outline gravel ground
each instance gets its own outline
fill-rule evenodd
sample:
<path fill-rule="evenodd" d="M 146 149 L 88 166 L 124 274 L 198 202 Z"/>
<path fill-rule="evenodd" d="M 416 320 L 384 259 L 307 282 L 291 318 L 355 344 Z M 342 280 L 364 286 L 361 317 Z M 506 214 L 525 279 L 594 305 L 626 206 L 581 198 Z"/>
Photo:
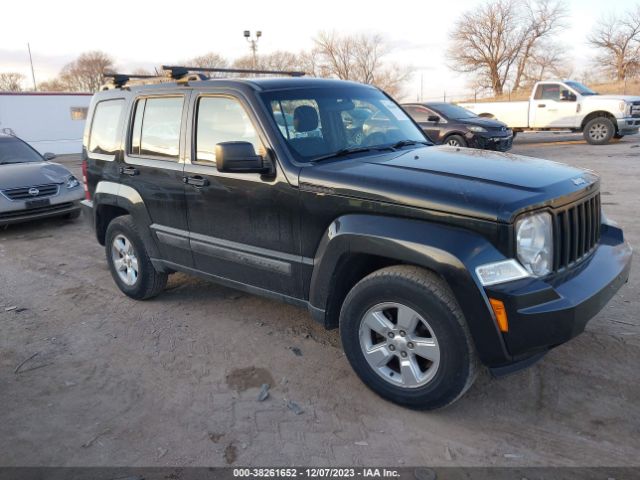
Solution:
<path fill-rule="evenodd" d="M 122 295 L 111 280 L 102 249 L 82 222 L 51 221 L 0 229 L 0 465 L 92 466 L 354 465 L 611 466 L 640 465 L 640 373 L 639 275 L 633 267 L 630 281 L 579 337 L 551 352 L 533 368 L 495 381 L 483 374 L 466 396 L 449 408 L 431 413 L 412 412 L 381 400 L 359 382 L 342 353 L 337 332 L 327 332 L 314 323 L 305 311 L 177 274 L 171 277 L 166 293 L 153 300 L 139 303 Z M 519 134 L 512 152 L 547 158 L 598 171 L 602 176 L 603 204 L 608 215 L 621 223 L 632 246 L 640 243 L 640 137 L 629 137 L 603 148 L 586 145 L 578 135 Z M 66 157 L 61 160 L 78 173 L 78 157 Z M 259 403 L 260 386 L 270 384 L 269 398 Z"/>

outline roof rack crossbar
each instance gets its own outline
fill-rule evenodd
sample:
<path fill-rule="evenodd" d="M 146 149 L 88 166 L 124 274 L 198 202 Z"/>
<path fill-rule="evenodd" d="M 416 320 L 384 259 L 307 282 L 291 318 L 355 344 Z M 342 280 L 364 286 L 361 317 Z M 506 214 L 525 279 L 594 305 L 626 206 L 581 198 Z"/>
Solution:
<path fill-rule="evenodd" d="M 124 85 L 131 79 L 144 79 L 157 78 L 157 75 L 145 75 L 113 73 L 104 73 L 105 78 L 109 78 L 113 79 L 112 82 L 115 86 L 119 87 Z"/>
<path fill-rule="evenodd" d="M 300 77 L 305 75 L 305 72 L 299 71 L 287 71 L 271 70 L 249 69 L 223 68 L 194 67 L 180 66 L 167 66 L 163 65 L 162 69 L 170 72 L 171 77 L 175 79 L 185 76 L 190 72 L 209 72 L 230 73 L 253 74 L 264 74 L 285 75 L 295 77 Z"/>

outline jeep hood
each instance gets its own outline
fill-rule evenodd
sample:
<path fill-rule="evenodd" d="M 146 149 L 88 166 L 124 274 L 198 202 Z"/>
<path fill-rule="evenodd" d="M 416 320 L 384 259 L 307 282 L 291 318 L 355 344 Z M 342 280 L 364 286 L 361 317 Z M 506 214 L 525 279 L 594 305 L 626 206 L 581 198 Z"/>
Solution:
<path fill-rule="evenodd" d="M 300 188 L 318 191 L 318 187 L 328 193 L 397 204 L 495 221 L 510 222 L 516 214 L 525 209 L 544 204 L 579 191 L 598 187 L 598 177 L 591 172 L 574 168 L 560 163 L 512 154 L 445 146 L 436 146 L 355 158 L 345 158 L 304 168 L 300 174 Z"/>
<path fill-rule="evenodd" d="M 42 162 L 35 162 L 6 164 L 0 165 L 0 190 L 56 183 L 57 184 L 64 183 L 67 177 L 72 174 L 66 168 L 59 164 L 44 161 Z"/>

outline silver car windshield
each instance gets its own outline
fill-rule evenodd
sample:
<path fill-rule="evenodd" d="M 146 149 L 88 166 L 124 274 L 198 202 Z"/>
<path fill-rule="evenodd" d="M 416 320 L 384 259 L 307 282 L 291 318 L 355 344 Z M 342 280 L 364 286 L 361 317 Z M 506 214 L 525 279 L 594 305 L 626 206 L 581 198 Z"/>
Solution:
<path fill-rule="evenodd" d="M 0 138 L 0 165 L 7 164 L 21 163 L 38 162 L 42 162 L 43 158 L 32 148 L 24 142 L 14 137 L 8 137 L 6 138 Z"/>

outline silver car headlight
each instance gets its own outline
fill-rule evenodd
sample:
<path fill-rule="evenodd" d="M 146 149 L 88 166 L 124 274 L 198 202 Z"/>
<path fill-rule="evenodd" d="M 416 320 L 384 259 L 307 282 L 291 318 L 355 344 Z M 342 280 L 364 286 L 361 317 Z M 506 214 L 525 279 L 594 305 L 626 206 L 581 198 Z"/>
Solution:
<path fill-rule="evenodd" d="M 72 175 L 68 177 L 66 181 L 66 188 L 71 189 L 77 187 L 79 184 L 79 182 L 75 176 Z"/>
<path fill-rule="evenodd" d="M 552 218 L 548 212 L 543 212 L 522 217 L 516 223 L 517 258 L 526 270 L 533 275 L 538 276 L 544 276 L 552 271 L 553 259 L 553 241 Z"/>

